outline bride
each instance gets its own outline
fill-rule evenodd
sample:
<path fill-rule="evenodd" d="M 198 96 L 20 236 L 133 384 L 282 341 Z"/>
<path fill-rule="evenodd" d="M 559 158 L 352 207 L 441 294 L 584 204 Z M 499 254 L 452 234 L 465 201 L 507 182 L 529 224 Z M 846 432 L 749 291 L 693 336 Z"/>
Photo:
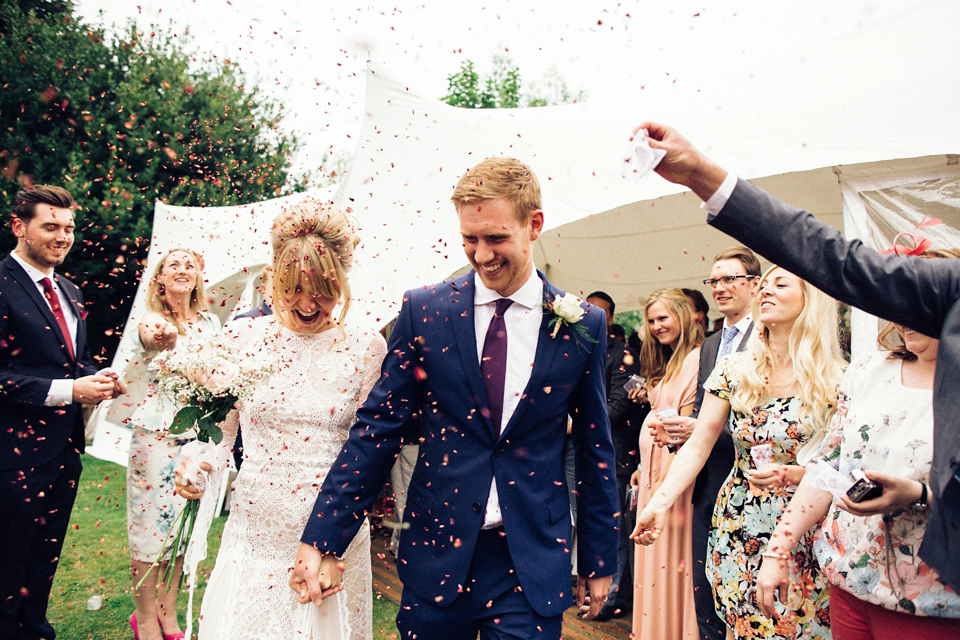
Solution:
<path fill-rule="evenodd" d="M 309 199 L 285 209 L 274 222 L 271 237 L 274 259 L 274 316 L 235 321 L 224 330 L 243 358 L 252 358 L 272 370 L 238 412 L 243 425 L 244 461 L 234 485 L 231 506 L 216 563 L 202 602 L 199 635 L 200 640 L 258 638 L 307 638 L 368 639 L 372 637 L 369 530 L 364 524 L 343 557 L 342 590 L 318 607 L 311 603 L 301 604 L 287 585 L 300 544 L 299 539 L 325 477 L 355 421 L 356 410 L 378 378 L 387 345 L 378 333 L 353 330 L 342 322 L 349 306 L 350 292 L 346 275 L 358 240 L 346 215 L 333 206 Z M 236 432 L 236 411 L 224 426 L 221 457 L 224 461 Z M 195 500 L 202 494 L 191 485 L 179 484 L 181 495 Z M 342 303 L 342 311 L 335 317 L 337 305 Z"/>

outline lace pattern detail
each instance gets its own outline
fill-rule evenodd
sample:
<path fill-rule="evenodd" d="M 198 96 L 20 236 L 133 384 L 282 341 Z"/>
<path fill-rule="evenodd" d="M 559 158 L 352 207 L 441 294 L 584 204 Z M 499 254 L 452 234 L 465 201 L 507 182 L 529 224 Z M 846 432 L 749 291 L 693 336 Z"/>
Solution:
<path fill-rule="evenodd" d="M 369 639 L 372 635 L 372 613 L 369 527 L 364 524 L 345 554 L 344 590 L 318 608 L 311 604 L 300 605 L 287 585 L 306 521 L 310 515 L 320 487 L 352 426 L 358 405 L 379 376 L 380 364 L 387 347 L 379 334 L 333 330 L 313 335 L 299 334 L 280 328 L 274 319 L 268 317 L 239 323 L 227 331 L 236 339 L 244 355 L 270 364 L 274 372 L 257 388 L 240 413 L 244 444 L 244 462 L 233 488 L 230 516 L 224 530 L 222 546 L 201 607 L 200 639 L 205 640 L 225 639 L 304 638 Z M 228 434 L 224 442 L 233 442 Z"/>

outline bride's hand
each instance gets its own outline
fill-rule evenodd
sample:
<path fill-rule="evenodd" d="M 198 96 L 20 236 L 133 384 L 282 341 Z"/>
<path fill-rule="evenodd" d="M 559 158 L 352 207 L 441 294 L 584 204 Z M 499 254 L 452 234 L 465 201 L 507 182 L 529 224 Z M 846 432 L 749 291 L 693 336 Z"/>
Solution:
<path fill-rule="evenodd" d="M 182 460 L 176 471 L 176 479 L 175 481 L 176 493 L 188 500 L 196 500 L 201 498 L 204 494 L 204 490 L 199 490 L 192 484 L 188 482 L 184 482 L 183 477 L 185 473 L 186 465 L 186 460 Z M 212 468 L 208 463 L 202 462 L 200 468 L 209 472 Z"/>
<path fill-rule="evenodd" d="M 322 552 L 312 545 L 301 543 L 296 559 L 294 568 L 288 583 L 291 589 L 297 594 L 298 602 L 304 605 L 312 601 L 317 607 L 322 604 L 323 599 L 335 594 L 343 588 L 340 584 L 343 568 L 342 564 L 334 555 Z"/>

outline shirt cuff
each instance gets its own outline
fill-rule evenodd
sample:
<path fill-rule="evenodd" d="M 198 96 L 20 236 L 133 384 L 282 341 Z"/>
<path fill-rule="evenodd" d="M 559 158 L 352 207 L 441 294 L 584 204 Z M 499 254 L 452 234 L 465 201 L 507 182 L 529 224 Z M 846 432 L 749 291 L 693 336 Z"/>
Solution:
<path fill-rule="evenodd" d="M 737 182 L 737 178 L 733 173 L 729 172 L 720 187 L 706 201 L 701 204 L 702 208 L 712 215 L 718 214 L 726 204 L 732 194 Z"/>
<path fill-rule="evenodd" d="M 56 379 L 51 381 L 51 384 L 44 406 L 61 406 L 73 403 L 73 385 L 74 381 L 71 379 Z"/>

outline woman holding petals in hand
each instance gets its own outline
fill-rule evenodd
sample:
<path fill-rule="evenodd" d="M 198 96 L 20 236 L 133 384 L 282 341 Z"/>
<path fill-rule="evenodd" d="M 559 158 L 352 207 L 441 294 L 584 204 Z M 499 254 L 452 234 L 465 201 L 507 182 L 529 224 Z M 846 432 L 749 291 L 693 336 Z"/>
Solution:
<path fill-rule="evenodd" d="M 696 394 L 700 346 L 703 340 L 703 328 L 694 320 L 693 311 L 681 289 L 669 288 L 653 292 L 645 304 L 645 334 L 640 354 L 640 367 L 649 387 L 649 397 L 645 388 L 632 390 L 629 395 L 636 403 L 648 399 L 652 407 L 639 438 L 640 468 L 631 478 L 631 484 L 637 488 L 639 503 L 644 504 L 667 473 L 675 454 L 664 444 L 677 445 L 690 433 L 681 433 L 683 428 L 665 433 L 659 415 L 668 411 L 685 416 L 691 415 Z M 691 488 L 663 518 L 664 537 L 671 542 L 655 548 L 637 549 L 635 564 L 633 634 L 638 639 L 695 638 L 697 634 L 691 568 L 692 532 Z"/>
<path fill-rule="evenodd" d="M 781 559 L 792 551 L 797 540 L 825 518 L 817 530 L 814 546 L 818 560 L 831 584 L 830 612 L 834 639 L 960 638 L 960 598 L 918 555 L 918 548 L 927 526 L 931 492 L 928 485 L 933 453 L 933 414 L 932 393 L 939 340 L 891 323 L 880 333 L 879 342 L 884 351 L 870 353 L 853 361 L 843 379 L 838 408 L 817 459 L 848 479 L 858 469 L 883 489 L 881 495 L 855 503 L 841 491 L 838 496 L 817 487 L 810 473 L 801 483 L 769 542 L 756 581 L 760 609 L 771 613 L 786 594 L 793 577 L 788 574 L 788 564 Z M 960 250 L 927 250 L 922 257 L 960 259 Z"/>
<path fill-rule="evenodd" d="M 792 592 L 784 605 L 778 605 L 771 618 L 757 607 L 753 579 L 767 541 L 795 488 L 804 474 L 803 461 L 814 453 L 835 408 L 842 367 L 837 336 L 837 309 L 835 301 L 782 268 L 773 267 L 763 275 L 752 312 L 757 324 L 744 352 L 723 357 L 705 385 L 706 392 L 698 419 L 677 418 L 667 422 L 696 426 L 675 459 L 664 482 L 638 515 L 633 538 L 638 544 L 650 545 L 661 536 L 669 509 L 683 493 L 688 492 L 729 417 L 736 453 L 735 464 L 718 497 L 710 539 L 707 572 L 713 586 L 718 613 L 728 626 L 728 638 L 830 638 L 829 621 L 824 608 L 828 599 L 828 586 L 813 558 L 809 540 L 803 540 L 791 557 L 791 569 L 797 573 Z"/>
<path fill-rule="evenodd" d="M 321 571 L 325 591 L 322 606 L 316 607 L 305 593 L 299 597 L 286 586 L 300 545 L 300 537 L 323 482 L 355 419 L 356 411 L 379 376 L 386 345 L 379 333 L 358 330 L 343 323 L 351 300 L 347 275 L 358 240 L 347 216 L 331 204 L 309 199 L 286 208 L 275 220 L 272 231 L 274 315 L 233 321 L 224 334 L 241 355 L 272 371 L 255 388 L 239 411 L 231 413 L 223 427 L 222 461 L 225 465 L 239 420 L 243 423 L 244 461 L 233 487 L 232 504 L 214 569 L 202 603 L 199 639 L 210 640 L 316 638 L 365 639 L 372 637 L 372 612 L 369 528 L 363 525 L 340 562 L 331 556 Z M 181 495 L 195 500 L 202 494 L 191 484 L 180 484 Z"/>
<path fill-rule="evenodd" d="M 129 621 L 138 640 L 173 640 L 184 637 L 177 620 L 176 605 L 183 548 L 176 550 L 176 558 L 162 557 L 162 548 L 184 504 L 184 500 L 175 492 L 175 474 L 182 446 L 194 438 L 191 433 L 171 434 L 169 428 L 179 407 L 157 389 L 156 380 L 150 380 L 146 396 L 129 419 L 133 429 L 127 473 L 127 502 L 128 534 L 136 608 Z M 215 336 L 220 328 L 219 319 L 206 311 L 201 257 L 189 249 L 174 249 L 165 255 L 158 265 L 148 286 L 147 303 L 148 312 L 139 321 L 139 338 L 144 351 L 141 357 L 146 361 L 165 351 L 184 347 L 192 342 Z M 170 561 L 176 565 L 168 584 L 161 582 Z"/>

